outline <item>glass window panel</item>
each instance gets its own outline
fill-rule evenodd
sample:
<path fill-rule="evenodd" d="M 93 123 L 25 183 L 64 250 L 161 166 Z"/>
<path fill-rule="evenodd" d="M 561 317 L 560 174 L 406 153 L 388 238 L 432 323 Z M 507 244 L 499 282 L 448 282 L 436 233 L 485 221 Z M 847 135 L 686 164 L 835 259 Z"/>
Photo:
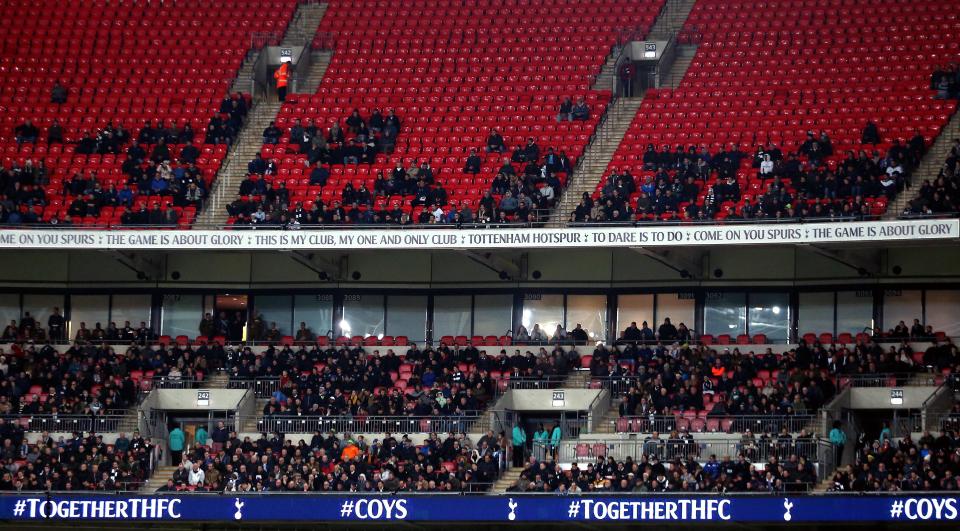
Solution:
<path fill-rule="evenodd" d="M 71 310 L 69 328 L 69 337 L 74 338 L 82 323 L 85 323 L 86 328 L 91 331 L 95 329 L 97 323 L 100 323 L 102 329 L 106 330 L 108 326 L 109 300 L 110 295 L 71 295 Z"/>
<path fill-rule="evenodd" d="M 578 323 L 586 330 L 591 341 L 606 341 L 606 315 L 607 297 L 603 295 L 567 295 L 567 313 L 566 318 L 568 331 L 574 329 Z"/>
<path fill-rule="evenodd" d="M 435 341 L 444 336 L 471 336 L 471 297 L 467 295 L 456 295 L 452 296 L 434 296 L 433 335 Z M 500 335 L 502 331 L 492 335 Z"/>
<path fill-rule="evenodd" d="M 502 336 L 511 331 L 513 320 L 513 296 L 509 294 L 495 294 L 493 295 L 475 295 L 474 300 L 474 326 L 473 335 L 480 335 L 484 336 L 491 335 Z"/>
<path fill-rule="evenodd" d="M 406 336 L 412 341 L 423 342 L 425 338 L 427 302 L 427 296 L 389 296 L 387 300 L 387 314 L 386 333 L 393 336 Z"/>
<path fill-rule="evenodd" d="M 563 324 L 563 295 L 555 294 L 527 294 L 523 303 L 522 323 L 533 336 L 533 330 L 536 325 L 549 337 L 553 335 L 558 324 Z"/>
<path fill-rule="evenodd" d="M 622 335 L 623 331 L 629 327 L 632 322 L 636 322 L 639 328 L 643 328 L 643 322 L 646 321 L 651 328 L 655 328 L 654 319 L 654 301 L 655 295 L 651 294 L 635 294 L 631 295 L 618 295 L 617 324 L 618 334 Z"/>
<path fill-rule="evenodd" d="M 922 292 L 919 290 L 888 290 L 884 296 L 884 303 L 883 318 L 885 330 L 891 330 L 901 322 L 905 323 L 908 329 L 913 325 L 914 319 L 922 319 Z"/>
<path fill-rule="evenodd" d="M 856 334 L 862 332 L 867 328 L 873 328 L 873 294 L 869 289 L 859 291 L 842 291 L 837 293 L 837 334 L 845 333 Z"/>
<path fill-rule="evenodd" d="M 151 296 L 146 294 L 134 294 L 132 295 L 113 295 L 111 309 L 111 321 L 115 322 L 119 328 L 123 328 L 128 320 L 133 329 L 139 328 L 141 321 L 150 328 L 151 318 Z"/>
<path fill-rule="evenodd" d="M 746 316 L 745 293 L 708 292 L 704 303 L 704 333 L 715 336 L 727 334 L 735 339 L 737 335 L 745 333 Z"/>
<path fill-rule="evenodd" d="M 834 333 L 834 319 L 835 315 L 834 302 L 834 292 L 799 293 L 798 333 L 801 337 L 806 334 L 811 333 L 818 335 L 825 332 Z"/>
<path fill-rule="evenodd" d="M 0 294 L 0 332 L 14 320 L 19 327 L 21 313 L 20 302 L 20 294 Z"/>
<path fill-rule="evenodd" d="M 64 306 L 64 295 L 42 295 L 38 294 L 36 295 L 24 295 L 23 300 L 23 313 L 21 320 L 27 316 L 27 312 L 35 320 L 36 326 L 43 329 L 46 336 L 49 316 L 53 313 L 54 308 L 59 308 L 62 314 Z"/>
<path fill-rule="evenodd" d="M 315 337 L 327 335 L 332 330 L 333 312 L 333 296 L 328 294 L 318 295 L 295 295 L 294 300 L 294 318 L 295 334 L 300 327 L 300 323 L 305 323 Z"/>
<path fill-rule="evenodd" d="M 789 293 L 751 293 L 749 299 L 749 331 L 750 335 L 764 334 L 769 341 L 784 342 L 788 340 L 790 323 L 789 300 Z"/>
<path fill-rule="evenodd" d="M 292 310 L 292 296 L 278 295 L 257 295 L 254 299 L 254 303 L 256 315 L 261 316 L 264 328 L 264 333 L 272 329 L 274 322 L 281 335 L 293 335 Z"/>
<path fill-rule="evenodd" d="M 349 294 L 345 295 L 344 304 L 343 318 L 339 324 L 341 334 L 347 336 L 378 336 L 384 333 L 384 312 L 383 308 L 384 296 L 380 295 L 367 295 Z"/>
<path fill-rule="evenodd" d="M 161 323 L 161 334 L 173 337 L 180 335 L 185 335 L 192 338 L 199 335 L 199 324 L 203 317 L 203 310 L 202 295 L 165 295 L 162 302 Z"/>
<path fill-rule="evenodd" d="M 928 290 L 926 294 L 926 308 L 925 313 L 926 321 L 925 325 L 931 325 L 935 332 L 941 331 L 946 333 L 950 338 L 960 335 L 960 291 L 940 291 Z"/>
<path fill-rule="evenodd" d="M 692 294 L 666 293 L 656 294 L 656 313 L 654 321 L 649 322 L 652 329 L 656 332 L 660 324 L 662 324 L 665 318 L 670 318 L 673 325 L 678 327 L 682 322 L 689 330 L 694 330 L 695 326 L 695 320 L 694 316 L 696 309 L 696 302 Z"/>

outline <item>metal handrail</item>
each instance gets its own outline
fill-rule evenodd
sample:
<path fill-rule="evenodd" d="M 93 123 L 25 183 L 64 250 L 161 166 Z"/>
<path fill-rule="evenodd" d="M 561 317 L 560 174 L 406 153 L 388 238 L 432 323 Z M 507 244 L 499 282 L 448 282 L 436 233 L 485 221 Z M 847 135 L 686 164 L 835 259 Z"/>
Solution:
<path fill-rule="evenodd" d="M 431 432 L 444 433 L 448 432 L 463 433 L 469 431 L 470 427 L 482 420 L 483 412 L 471 412 L 463 415 L 444 415 L 440 416 L 426 415 L 382 416 L 377 415 L 361 416 L 350 416 L 278 415 L 264 416 L 258 415 L 251 417 L 236 416 L 237 426 L 256 426 L 256 431 L 262 433 L 312 433 L 316 432 L 355 433 L 426 433 Z"/>
<path fill-rule="evenodd" d="M 34 414 L 6 415 L 0 416 L 7 422 L 18 424 L 28 431 L 35 432 L 45 431 L 50 432 L 84 432 L 103 433 L 118 432 L 130 418 L 136 419 L 135 412 L 124 414 L 112 414 L 94 415 Z M 137 428 L 135 425 L 128 429 L 132 430 Z"/>
<path fill-rule="evenodd" d="M 827 223 L 841 221 L 879 221 L 883 216 L 859 216 L 852 217 L 806 218 L 772 218 L 709 220 L 660 220 L 617 222 L 573 222 L 568 224 L 568 228 L 575 228 L 675 226 L 679 225 L 700 226 L 767 224 L 794 224 Z M 447 229 L 454 230 L 484 228 L 494 228 L 504 224 L 492 223 L 486 224 L 472 223 L 459 225 L 449 224 L 419 224 L 403 225 L 377 224 L 327 225 L 323 224 L 309 225 L 300 225 L 300 229 L 359 230 L 428 230 Z M 139 230 L 146 229 L 169 230 L 184 230 L 172 225 L 113 225 L 109 224 L 75 225 L 51 225 L 47 223 L 26 223 L 15 225 L 0 225 L 0 230 L 42 230 L 46 231 L 93 230 Z M 900 220 L 933 219 L 956 219 L 960 213 L 949 214 L 911 215 L 900 216 Z M 191 226 L 191 230 L 222 230 L 240 228 L 232 225 L 196 222 Z M 536 223 L 514 222 L 504 225 L 510 228 L 535 228 L 546 223 L 542 220 Z M 208 198 L 208 202 L 213 200 L 219 186 L 214 186 L 214 190 Z M 231 161 L 224 161 L 225 166 Z M 212 205 L 203 209 L 213 208 Z"/>
<path fill-rule="evenodd" d="M 701 420 L 705 423 L 703 429 L 690 429 L 696 433 L 724 433 L 733 434 L 742 433 L 748 430 L 754 433 L 769 433 L 778 434 L 784 427 L 791 433 L 798 433 L 807 428 L 815 427 L 819 420 L 815 414 L 795 415 L 732 415 L 710 416 L 706 419 L 688 419 L 682 416 L 664 415 L 638 416 L 625 416 L 613 422 L 615 430 L 620 422 L 627 424 L 628 430 L 617 432 L 622 434 L 637 433 L 650 433 L 655 432 L 667 434 L 682 427 L 686 427 L 694 420 Z M 710 430 L 706 425 L 708 421 L 717 421 L 717 430 Z"/>

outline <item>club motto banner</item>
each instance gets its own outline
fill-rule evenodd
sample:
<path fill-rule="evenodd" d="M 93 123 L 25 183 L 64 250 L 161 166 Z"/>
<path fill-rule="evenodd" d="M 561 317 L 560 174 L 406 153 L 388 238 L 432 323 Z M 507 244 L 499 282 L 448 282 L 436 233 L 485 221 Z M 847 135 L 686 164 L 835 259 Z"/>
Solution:
<path fill-rule="evenodd" d="M 529 249 L 747 245 L 774 245 L 820 243 L 877 243 L 910 240 L 939 240 L 960 238 L 960 220 L 953 219 L 833 223 L 646 226 L 627 227 L 621 226 L 555 229 L 543 228 L 434 229 L 304 230 L 196 230 L 190 231 L 144 230 L 101 231 L 95 230 L 0 230 L 0 249 L 78 249 L 195 250 L 199 251 L 222 250 L 252 251 L 285 250 L 385 250 Z"/>
<path fill-rule="evenodd" d="M 867 522 L 872 521 L 914 523 L 959 521 L 960 499 L 948 496 L 853 496 L 833 495 L 790 497 L 774 496 L 742 497 L 732 496 L 650 496 L 596 497 L 574 496 L 447 496 L 435 495 L 413 496 L 354 496 L 301 494 L 245 496 L 228 494 L 219 495 L 145 496 L 125 497 L 121 495 L 44 496 L 0 495 L 0 520 L 130 520 L 153 521 L 309 521 L 326 522 L 349 521 L 474 522 L 690 522 L 722 524 L 744 522 Z"/>

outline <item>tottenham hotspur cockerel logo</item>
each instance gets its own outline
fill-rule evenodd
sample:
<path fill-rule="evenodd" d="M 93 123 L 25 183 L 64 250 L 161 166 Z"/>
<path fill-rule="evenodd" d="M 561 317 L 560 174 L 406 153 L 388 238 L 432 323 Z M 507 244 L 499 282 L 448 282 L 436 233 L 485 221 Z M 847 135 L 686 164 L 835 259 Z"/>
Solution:
<path fill-rule="evenodd" d="M 234 514 L 234 520 L 241 520 L 243 516 L 241 511 L 244 504 L 239 498 L 235 498 L 235 503 L 236 511 Z"/>
<path fill-rule="evenodd" d="M 785 511 L 783 518 L 786 521 L 791 521 L 792 517 L 791 512 L 793 505 L 788 498 L 784 498 L 784 504 L 783 504 Z"/>
<path fill-rule="evenodd" d="M 510 498 L 508 502 L 508 507 L 510 511 L 508 515 L 508 520 L 512 521 L 516 519 L 515 511 L 518 507 L 518 503 L 511 498 Z"/>

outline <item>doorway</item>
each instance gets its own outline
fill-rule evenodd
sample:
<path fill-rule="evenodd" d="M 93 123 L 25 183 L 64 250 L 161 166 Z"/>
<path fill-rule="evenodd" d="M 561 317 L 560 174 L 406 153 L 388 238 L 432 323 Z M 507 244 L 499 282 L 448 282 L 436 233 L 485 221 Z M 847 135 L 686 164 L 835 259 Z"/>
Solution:
<path fill-rule="evenodd" d="M 223 330 L 230 341 L 241 341 L 246 340 L 248 320 L 248 296 L 243 294 L 233 294 L 226 293 L 214 295 L 214 309 L 219 328 Z"/>

